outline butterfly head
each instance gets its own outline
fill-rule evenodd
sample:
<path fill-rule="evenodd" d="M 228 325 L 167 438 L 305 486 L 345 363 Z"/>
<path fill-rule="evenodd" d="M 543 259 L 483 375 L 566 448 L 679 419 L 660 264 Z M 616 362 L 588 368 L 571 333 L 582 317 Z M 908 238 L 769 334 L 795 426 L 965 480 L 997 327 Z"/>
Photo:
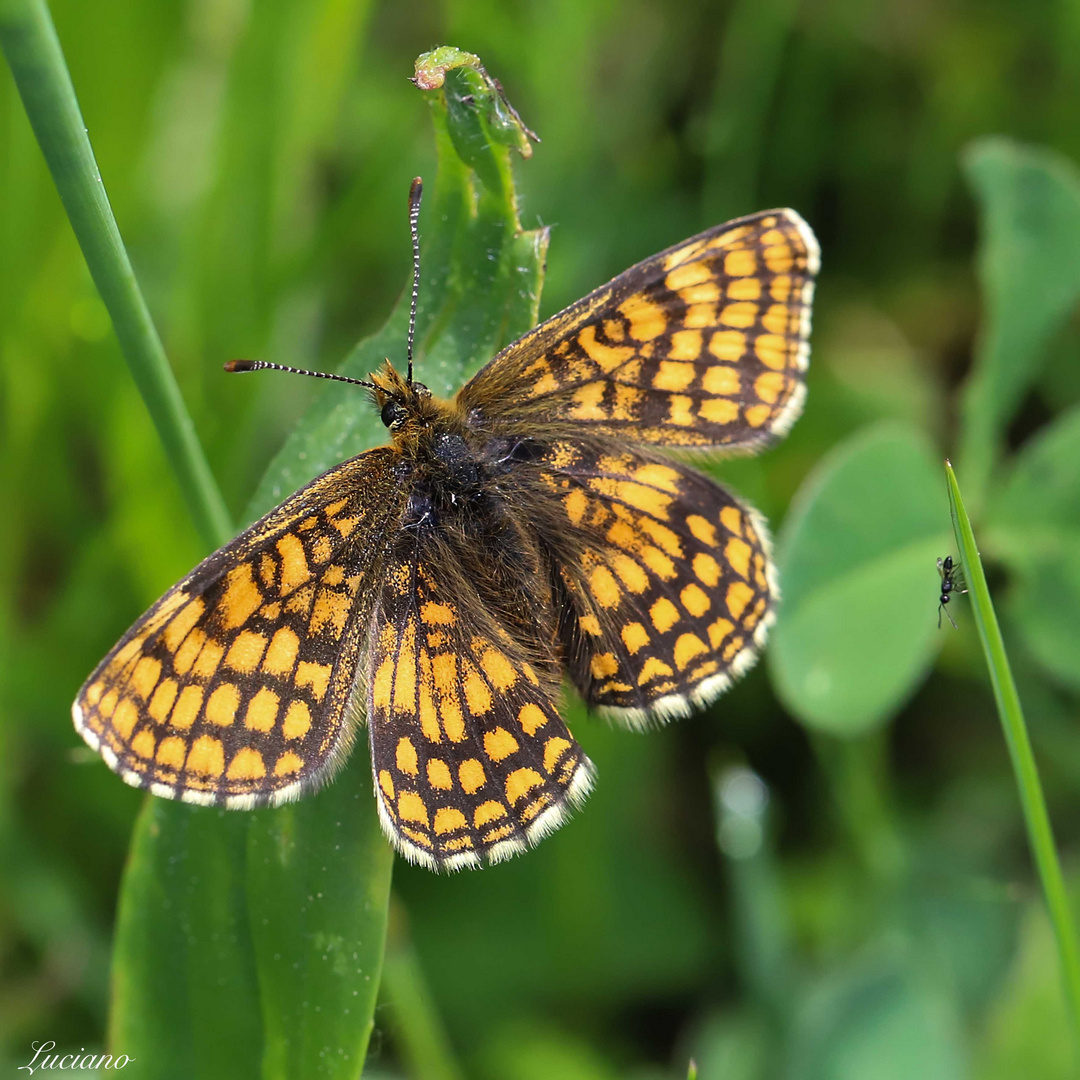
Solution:
<path fill-rule="evenodd" d="M 387 360 L 380 371 L 372 375 L 371 395 L 383 423 L 394 436 L 402 436 L 428 428 L 445 412 L 426 386 L 420 382 L 407 380 Z"/>

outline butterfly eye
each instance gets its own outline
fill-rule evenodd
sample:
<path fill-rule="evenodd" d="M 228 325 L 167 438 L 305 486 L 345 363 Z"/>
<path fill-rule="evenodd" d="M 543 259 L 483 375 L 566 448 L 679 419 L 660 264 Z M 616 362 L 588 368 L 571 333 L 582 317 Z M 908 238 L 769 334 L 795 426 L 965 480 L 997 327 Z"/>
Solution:
<path fill-rule="evenodd" d="M 407 413 L 406 409 L 396 400 L 390 399 L 384 405 L 381 411 L 381 420 L 387 428 L 393 429 L 405 420 Z"/>

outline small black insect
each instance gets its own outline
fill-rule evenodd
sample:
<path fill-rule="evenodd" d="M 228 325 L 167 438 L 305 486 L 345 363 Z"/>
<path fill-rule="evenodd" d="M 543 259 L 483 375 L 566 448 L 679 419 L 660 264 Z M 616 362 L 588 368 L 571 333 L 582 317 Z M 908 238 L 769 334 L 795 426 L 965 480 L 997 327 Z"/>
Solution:
<path fill-rule="evenodd" d="M 938 628 L 941 628 L 941 615 L 943 611 L 955 630 L 956 624 L 946 608 L 953 593 L 966 594 L 968 590 L 959 586 L 963 583 L 957 580 L 956 575 L 960 570 L 960 566 L 954 566 L 952 556 L 947 556 L 943 559 L 937 558 L 937 566 L 941 579 L 941 588 L 939 601 Z"/>

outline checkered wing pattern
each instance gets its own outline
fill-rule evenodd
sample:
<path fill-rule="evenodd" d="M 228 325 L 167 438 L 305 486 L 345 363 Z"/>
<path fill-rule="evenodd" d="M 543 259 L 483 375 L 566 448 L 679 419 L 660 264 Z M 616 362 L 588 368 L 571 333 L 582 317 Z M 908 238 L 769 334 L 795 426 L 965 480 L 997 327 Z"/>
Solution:
<path fill-rule="evenodd" d="M 640 263 L 546 322 L 504 350 L 459 391 L 458 402 L 473 423 L 522 432 L 538 426 L 550 432 L 601 434 L 636 443 L 751 451 L 786 432 L 800 413 L 804 399 L 813 283 L 819 262 L 817 242 L 808 226 L 793 210 L 773 210 L 742 218 L 706 232 Z"/>
<path fill-rule="evenodd" d="M 552 697 L 558 686 L 544 670 L 539 642 L 525 643 L 496 618 L 473 584 L 454 571 L 452 550 L 428 537 L 420 527 L 399 546 L 396 560 L 389 565 L 372 631 L 369 664 L 369 730 L 376 795 L 385 831 L 405 857 L 436 870 L 495 863 L 527 848 L 555 829 L 591 787 L 592 767 L 557 712 Z"/>
<path fill-rule="evenodd" d="M 691 712 L 714 699 L 755 660 L 773 618 L 777 594 L 766 529 L 759 516 L 700 472 L 613 444 L 554 443 L 539 461 L 517 497 L 523 503 L 533 502 L 532 519 L 542 523 L 544 540 L 552 552 L 563 595 L 560 629 L 571 677 L 587 702 L 611 717 L 635 727 Z"/>
<path fill-rule="evenodd" d="M 72 708 L 77 729 L 125 781 L 157 795 L 193 803 L 245 808 L 289 801 L 326 779 L 349 751 L 355 723 L 348 710 L 370 610 L 371 580 L 403 511 L 404 487 L 393 479 L 394 452 L 386 447 L 343 463 L 298 492 L 211 557 L 165 594 L 130 630 L 87 680 Z"/>

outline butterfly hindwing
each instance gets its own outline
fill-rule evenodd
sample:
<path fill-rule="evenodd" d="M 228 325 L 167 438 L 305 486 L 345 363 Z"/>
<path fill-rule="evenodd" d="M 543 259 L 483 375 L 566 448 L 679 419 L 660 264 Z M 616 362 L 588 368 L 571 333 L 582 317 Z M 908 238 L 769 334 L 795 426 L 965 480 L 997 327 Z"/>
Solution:
<path fill-rule="evenodd" d="M 787 432 L 801 410 L 804 397 L 813 284 L 819 260 L 814 234 L 794 210 L 772 210 L 724 224 L 646 260 L 534 329 L 501 352 L 458 393 L 458 404 L 474 423 L 518 431 L 539 427 L 552 434 L 605 435 L 626 441 L 677 447 L 718 447 L 745 453 Z"/>
<path fill-rule="evenodd" d="M 369 733 L 376 793 L 384 830 L 408 859 L 439 870 L 496 862 L 530 846 L 559 825 L 569 808 L 585 797 L 591 785 L 592 767 L 555 709 L 553 684 L 536 649 L 510 633 L 472 585 L 455 572 L 453 547 L 435 540 L 421 527 L 405 533 L 387 573 L 371 630 L 371 652 L 368 662 Z"/>
<path fill-rule="evenodd" d="M 528 508 L 553 556 L 563 598 L 560 632 L 572 680 L 590 705 L 631 726 L 685 714 L 715 698 L 755 660 L 774 615 L 777 592 L 765 527 L 759 516 L 697 470 L 608 442 L 555 441 L 538 457 L 530 471 L 519 471 L 514 498 Z"/>
<path fill-rule="evenodd" d="M 349 750 L 356 721 L 348 713 L 370 607 L 371 579 L 403 508 L 404 494 L 390 472 L 394 455 L 387 447 L 344 462 L 297 493 L 204 562 L 165 595 L 130 630 L 87 680 L 72 708 L 77 729 L 125 781 L 157 795 L 195 803 L 244 807 L 289 801 L 327 778 Z"/>

